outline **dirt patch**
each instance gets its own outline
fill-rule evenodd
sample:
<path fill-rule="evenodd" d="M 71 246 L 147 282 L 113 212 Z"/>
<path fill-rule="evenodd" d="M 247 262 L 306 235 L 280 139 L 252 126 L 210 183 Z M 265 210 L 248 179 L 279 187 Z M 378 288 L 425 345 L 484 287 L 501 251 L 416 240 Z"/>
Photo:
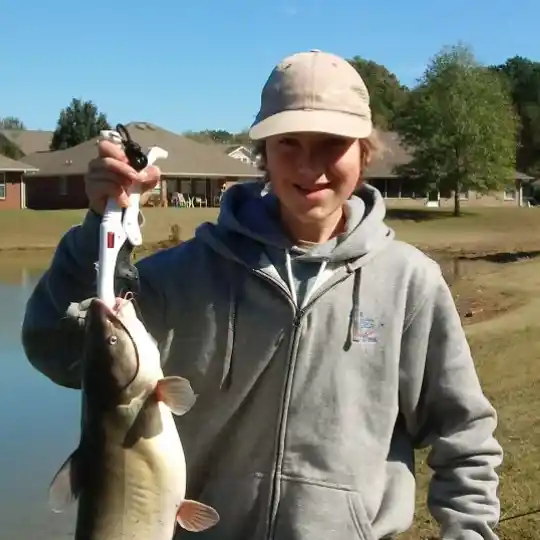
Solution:
<path fill-rule="evenodd" d="M 482 256 L 456 257 L 429 253 L 440 264 L 443 275 L 450 288 L 462 321 L 465 326 L 489 320 L 522 306 L 528 301 L 528 294 L 514 288 L 486 287 L 481 285 L 484 278 L 491 274 L 501 272 L 501 263 L 512 264 L 522 260 L 527 257 L 510 257 L 508 253 L 492 254 L 488 256 Z"/>
<path fill-rule="evenodd" d="M 459 313 L 464 326 L 489 320 L 522 306 L 527 302 L 527 297 L 514 291 L 495 290 L 490 288 L 482 288 L 471 282 L 467 281 L 463 281 L 454 284 L 450 287 Z"/>
<path fill-rule="evenodd" d="M 488 253 L 480 255 L 476 254 L 477 255 L 461 256 L 460 260 L 482 260 L 495 263 L 504 264 L 529 260 L 540 257 L 540 250 L 533 250 L 529 251 L 522 251 L 504 252 Z"/>

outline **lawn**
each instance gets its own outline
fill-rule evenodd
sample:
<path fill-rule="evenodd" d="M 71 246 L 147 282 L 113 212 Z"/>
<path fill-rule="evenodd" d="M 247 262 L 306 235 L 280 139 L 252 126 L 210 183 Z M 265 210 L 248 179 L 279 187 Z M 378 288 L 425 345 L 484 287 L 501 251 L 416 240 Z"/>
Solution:
<path fill-rule="evenodd" d="M 495 405 L 499 415 L 498 437 L 505 450 L 505 461 L 500 471 L 501 479 L 502 520 L 498 530 L 501 540 L 532 540 L 539 537 L 540 523 L 540 384 L 540 209 L 491 208 L 467 212 L 462 218 L 452 218 L 448 212 L 437 210 L 390 210 L 388 222 L 396 231 L 398 237 L 429 251 L 440 261 L 462 316 L 485 392 Z M 82 219 L 82 211 L 59 212 L 1 211 L 0 226 L 7 232 L 0 241 L 0 248 L 35 247 L 53 248 L 66 229 Z M 168 237 L 172 226 L 178 225 L 182 240 L 191 237 L 196 226 L 203 220 L 216 220 L 216 209 L 147 209 L 143 235 L 149 249 L 157 242 Z M 418 452 L 418 500 L 416 521 L 413 529 L 401 537 L 405 540 L 435 540 L 437 531 L 425 508 L 426 487 L 429 477 L 424 461 L 427 453 Z"/>
<path fill-rule="evenodd" d="M 466 212 L 462 218 L 453 218 L 450 211 L 434 209 L 420 210 L 392 209 L 388 211 L 388 222 L 396 231 L 398 236 L 424 249 L 456 252 L 530 250 L 539 246 L 540 230 L 540 208 L 487 208 Z M 82 210 L 62 211 L 4 210 L 0 212 L 0 229 L 9 232 L 0 237 L 0 249 L 35 248 L 53 248 L 67 228 L 82 221 L 84 214 Z M 143 228 L 143 235 L 146 242 L 153 243 L 168 237 L 172 226 L 176 224 L 180 229 L 180 236 L 184 239 L 191 237 L 197 225 L 204 221 L 216 221 L 217 209 L 206 209 L 144 208 L 146 222 Z"/>
<path fill-rule="evenodd" d="M 55 247 L 63 234 L 72 226 L 81 223 L 86 211 L 79 210 L 42 211 L 23 210 L 1 210 L 0 215 L 0 229 L 9 232 L 0 238 L 0 249 L 51 249 Z M 183 239 L 192 236 L 195 228 L 202 220 L 216 220 L 217 213 L 215 209 L 178 209 L 144 208 L 144 215 L 146 220 L 142 230 L 145 241 L 152 243 L 157 242 L 168 237 L 172 226 L 176 224 L 180 227 Z"/>

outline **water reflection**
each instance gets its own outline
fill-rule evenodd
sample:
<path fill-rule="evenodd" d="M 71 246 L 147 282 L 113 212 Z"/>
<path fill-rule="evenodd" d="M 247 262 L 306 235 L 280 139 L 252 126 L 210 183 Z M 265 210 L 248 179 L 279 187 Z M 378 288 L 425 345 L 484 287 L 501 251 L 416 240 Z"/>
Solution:
<path fill-rule="evenodd" d="M 1 537 L 7 540 L 30 539 L 37 540 L 50 540 L 69 537 L 73 529 L 72 523 L 74 508 L 64 515 L 51 513 L 47 506 L 47 488 L 56 470 L 77 444 L 79 415 L 79 393 L 56 386 L 33 368 L 25 358 L 20 341 L 20 329 L 27 299 L 42 273 L 48 261 L 42 258 L 27 260 L 23 257 L 2 255 L 0 259 L 0 350 L 0 422 L 1 432 L 0 459 L 0 527 Z"/>
<path fill-rule="evenodd" d="M 464 261 L 457 257 L 453 257 L 451 258 L 446 258 L 439 261 L 440 266 L 444 276 L 449 286 L 451 286 L 462 278 Z"/>

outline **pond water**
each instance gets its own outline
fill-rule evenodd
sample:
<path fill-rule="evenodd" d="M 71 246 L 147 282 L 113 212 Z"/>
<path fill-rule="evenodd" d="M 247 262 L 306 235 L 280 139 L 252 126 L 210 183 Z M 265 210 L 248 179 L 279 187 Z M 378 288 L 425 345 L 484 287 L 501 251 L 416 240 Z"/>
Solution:
<path fill-rule="evenodd" d="M 77 392 L 56 386 L 32 367 L 26 359 L 21 346 L 20 334 L 21 324 L 27 299 L 45 267 L 47 261 L 27 261 L 23 258 L 7 258 L 4 254 L 0 258 L 0 348 L 0 450 L 0 538 L 7 540 L 54 540 L 71 537 L 74 529 L 74 507 L 62 515 L 53 513 L 48 508 L 47 492 L 49 484 L 57 469 L 76 446 L 78 438 L 79 406 L 79 396 Z"/>

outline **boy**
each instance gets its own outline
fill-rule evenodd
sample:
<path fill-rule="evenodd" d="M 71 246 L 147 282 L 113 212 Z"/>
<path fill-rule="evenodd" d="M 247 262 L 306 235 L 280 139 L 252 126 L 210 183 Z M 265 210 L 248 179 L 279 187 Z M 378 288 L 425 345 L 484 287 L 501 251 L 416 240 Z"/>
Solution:
<path fill-rule="evenodd" d="M 493 530 L 499 516 L 496 467 L 502 462 L 502 450 L 493 436 L 497 415 L 482 392 L 454 302 L 437 264 L 412 246 L 395 239 L 393 231 L 384 223 L 385 207 L 380 193 L 361 179 L 375 149 L 368 90 L 360 76 L 344 59 L 317 50 L 286 57 L 272 72 L 262 92 L 260 110 L 249 134 L 257 142 L 270 189 L 256 182 L 232 186 L 224 194 L 217 224 L 202 224 L 192 240 L 139 261 L 141 293 L 137 299 L 146 327 L 162 346 L 166 373 L 189 378 L 198 397 L 195 407 L 178 421 L 188 464 L 188 496 L 215 507 L 222 518 L 217 526 L 197 536 L 206 539 L 293 540 L 375 540 L 393 537 L 411 526 L 415 504 L 414 449 L 431 445 L 429 464 L 434 471 L 428 502 L 445 540 L 496 540 Z M 109 195 L 126 202 L 125 187 L 139 181 L 146 191 L 154 187 L 160 172 L 152 167 L 138 175 L 129 166 L 120 148 L 103 141 L 86 177 L 91 210 L 82 225 L 70 230 L 62 239 L 52 263 L 29 300 L 23 331 L 23 342 L 30 362 L 56 383 L 77 388 L 80 384 L 76 367 L 86 298 L 94 296 L 100 214 Z"/>

